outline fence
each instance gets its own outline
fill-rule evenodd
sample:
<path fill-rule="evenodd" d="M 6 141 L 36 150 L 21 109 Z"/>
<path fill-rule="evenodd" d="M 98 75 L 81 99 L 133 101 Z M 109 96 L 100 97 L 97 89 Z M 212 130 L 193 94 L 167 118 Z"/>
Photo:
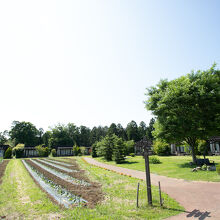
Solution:
<path fill-rule="evenodd" d="M 184 211 L 184 209 L 180 206 L 178 204 L 175 200 L 170 197 L 165 193 L 161 192 L 163 191 L 163 186 L 161 182 L 159 188 L 159 182 L 157 186 L 153 185 L 152 184 L 151 190 L 152 188 L 152 199 L 153 209 L 158 207 L 158 208 L 162 206 L 163 208 L 164 209 L 171 210 L 179 212 L 180 211 Z M 137 181 L 137 192 L 136 197 L 134 200 L 134 202 L 137 208 L 144 209 L 148 206 L 147 193 L 146 186 L 146 182 L 144 181 Z M 139 182 L 139 187 L 138 185 Z M 139 189 L 139 194 L 138 192 Z M 160 188 L 161 186 L 161 190 Z"/>

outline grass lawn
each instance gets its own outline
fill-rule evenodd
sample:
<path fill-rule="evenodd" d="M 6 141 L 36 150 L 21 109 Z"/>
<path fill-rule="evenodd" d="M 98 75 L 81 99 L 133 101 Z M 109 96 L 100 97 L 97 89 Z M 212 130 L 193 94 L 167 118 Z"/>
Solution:
<path fill-rule="evenodd" d="M 158 157 L 162 163 L 160 164 L 150 164 L 150 170 L 151 172 L 156 174 L 170 177 L 183 179 L 188 180 L 208 181 L 212 181 L 215 182 L 220 181 L 220 175 L 218 175 L 216 171 L 205 171 L 191 172 L 191 169 L 196 166 L 190 167 L 188 163 L 192 161 L 192 157 L 190 156 L 172 156 L 164 157 L 166 156 L 163 157 Z M 144 160 L 142 156 L 137 156 L 133 157 L 127 157 L 125 163 L 121 164 L 117 164 L 113 161 L 109 162 L 105 161 L 104 158 L 94 158 L 98 160 L 98 161 L 118 166 L 122 167 L 136 170 L 145 171 L 145 167 Z M 216 163 L 220 163 L 220 156 L 212 156 L 210 157 L 206 157 L 208 158 L 212 161 L 213 159 Z"/>
<path fill-rule="evenodd" d="M 153 187 L 153 207 L 147 206 L 146 185 L 139 180 L 129 177 L 120 175 L 85 163 L 80 157 L 76 157 L 79 164 L 84 169 L 91 180 L 96 181 L 102 184 L 102 189 L 105 195 L 105 200 L 93 209 L 78 207 L 80 208 L 67 209 L 61 208 L 50 201 L 46 195 L 34 182 L 19 159 L 11 159 L 6 169 L 2 184 L 0 188 L 0 216 L 6 216 L 10 219 L 54 219 L 58 218 L 65 219 L 162 219 L 180 213 L 184 209 L 178 205 L 178 203 L 163 193 L 164 202 L 164 208 L 159 207 L 159 199 L 157 187 Z M 136 189 L 138 181 L 140 181 L 140 207 L 136 209 Z"/>

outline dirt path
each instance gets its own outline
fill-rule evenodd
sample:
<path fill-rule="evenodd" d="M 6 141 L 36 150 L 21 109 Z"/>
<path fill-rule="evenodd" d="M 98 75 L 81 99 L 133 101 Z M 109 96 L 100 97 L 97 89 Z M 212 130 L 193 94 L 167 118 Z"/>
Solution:
<path fill-rule="evenodd" d="M 176 219 L 180 220 L 185 219 L 196 219 L 200 220 L 207 219 L 213 219 L 220 220 L 220 183 L 209 182 L 195 181 L 189 181 L 161 176 L 155 174 L 151 174 L 151 181 L 153 185 L 158 185 L 158 181 L 162 182 L 161 183 L 162 191 L 166 193 L 177 201 L 185 208 L 186 212 L 174 217 L 168 218 L 173 220 Z M 123 173 L 131 176 L 137 178 L 145 180 L 145 173 L 141 171 L 134 170 L 101 163 L 91 158 L 85 158 L 85 160 L 89 163 L 100 167 L 109 169 L 115 171 L 119 173 Z"/>

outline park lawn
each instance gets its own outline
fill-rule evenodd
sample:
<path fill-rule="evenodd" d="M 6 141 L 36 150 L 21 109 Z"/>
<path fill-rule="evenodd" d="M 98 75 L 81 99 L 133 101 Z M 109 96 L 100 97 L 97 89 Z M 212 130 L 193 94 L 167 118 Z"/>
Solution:
<path fill-rule="evenodd" d="M 59 218 L 64 219 L 162 219 L 179 213 L 184 210 L 176 201 L 164 194 L 163 193 L 164 202 L 164 206 L 162 209 L 159 205 L 158 189 L 155 187 L 152 188 L 153 196 L 153 207 L 147 206 L 146 186 L 144 182 L 127 176 L 123 176 L 85 163 L 80 157 L 74 157 L 86 172 L 90 179 L 102 184 L 102 189 L 105 195 L 105 199 L 98 205 L 92 209 L 80 207 L 69 209 L 62 208 L 55 204 L 47 197 L 46 193 L 42 192 L 38 186 L 34 182 L 19 159 L 12 159 L 7 166 L 0 189 L 0 216 L 8 216 L 5 218 L 12 219 L 55 219 Z M 136 209 L 136 188 L 138 182 L 141 182 L 140 187 L 140 207 Z"/>
<path fill-rule="evenodd" d="M 150 169 L 151 173 L 153 173 L 174 178 L 197 181 L 206 181 L 219 182 L 220 180 L 220 175 L 218 175 L 216 171 L 205 171 L 191 172 L 192 167 L 193 168 L 197 166 L 190 167 L 189 162 L 193 161 L 192 160 L 192 156 L 161 156 L 157 158 L 159 158 L 161 162 L 161 164 L 150 164 Z M 102 158 L 94 158 L 97 160 L 105 163 L 122 167 L 136 170 L 145 171 L 145 164 L 144 160 L 142 156 L 138 156 L 132 157 L 128 156 L 126 159 L 125 163 L 121 164 L 117 164 L 113 161 L 108 162 Z M 220 156 L 212 156 L 208 157 L 211 161 L 215 160 L 215 163 L 220 163 Z"/>

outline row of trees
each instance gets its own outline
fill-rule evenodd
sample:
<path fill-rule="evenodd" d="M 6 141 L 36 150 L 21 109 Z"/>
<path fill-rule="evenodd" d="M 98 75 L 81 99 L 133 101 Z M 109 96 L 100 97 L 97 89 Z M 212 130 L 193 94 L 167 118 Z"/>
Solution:
<path fill-rule="evenodd" d="M 13 121 L 10 131 L 6 131 L 0 134 L 0 144 L 5 144 L 7 143 L 14 147 L 18 144 L 24 144 L 27 146 L 35 146 L 43 144 L 49 147 L 54 146 L 62 145 L 63 146 L 73 146 L 73 145 L 89 147 L 95 143 L 102 140 L 106 135 L 110 136 L 115 135 L 120 138 L 124 141 L 134 140 L 135 142 L 141 140 L 145 136 L 152 140 L 153 139 L 152 132 L 154 130 L 153 125 L 155 121 L 152 118 L 148 126 L 142 121 L 138 126 L 136 122 L 132 121 L 128 124 L 126 128 L 123 128 L 121 124 L 112 123 L 109 127 L 105 126 L 94 127 L 91 129 L 85 126 L 78 127 L 72 123 L 66 124 L 68 125 L 59 124 L 55 126 L 49 130 L 45 132 L 42 128 L 38 129 L 30 122 L 25 122 Z"/>

